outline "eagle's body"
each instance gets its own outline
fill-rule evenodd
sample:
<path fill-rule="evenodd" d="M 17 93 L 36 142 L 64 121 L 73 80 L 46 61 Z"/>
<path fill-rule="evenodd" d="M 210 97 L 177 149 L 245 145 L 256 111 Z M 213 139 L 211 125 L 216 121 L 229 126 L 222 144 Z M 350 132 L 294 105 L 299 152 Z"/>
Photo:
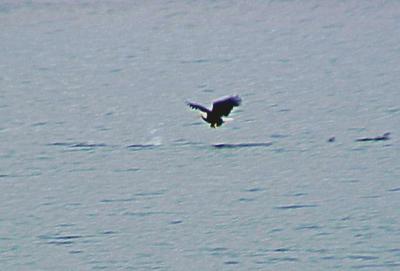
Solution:
<path fill-rule="evenodd" d="M 225 97 L 217 100 L 213 102 L 212 110 L 210 110 L 203 106 L 198 104 L 189 102 L 187 103 L 192 109 L 196 109 L 201 111 L 206 114 L 201 116 L 203 120 L 210 123 L 210 127 L 215 128 L 221 126 L 224 122 L 223 117 L 227 117 L 230 113 L 234 107 L 241 105 L 241 98 L 238 96 L 228 96 L 230 97 Z"/>

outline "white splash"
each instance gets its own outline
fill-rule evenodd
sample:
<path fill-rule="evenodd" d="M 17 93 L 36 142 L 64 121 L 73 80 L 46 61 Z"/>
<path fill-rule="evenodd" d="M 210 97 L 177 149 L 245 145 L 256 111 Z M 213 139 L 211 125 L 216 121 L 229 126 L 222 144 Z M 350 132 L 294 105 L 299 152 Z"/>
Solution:
<path fill-rule="evenodd" d="M 151 145 L 158 146 L 162 145 L 162 138 L 159 134 L 159 128 L 154 128 L 156 129 L 152 129 L 150 132 L 151 137 L 150 138 L 146 143 L 146 144 Z"/>

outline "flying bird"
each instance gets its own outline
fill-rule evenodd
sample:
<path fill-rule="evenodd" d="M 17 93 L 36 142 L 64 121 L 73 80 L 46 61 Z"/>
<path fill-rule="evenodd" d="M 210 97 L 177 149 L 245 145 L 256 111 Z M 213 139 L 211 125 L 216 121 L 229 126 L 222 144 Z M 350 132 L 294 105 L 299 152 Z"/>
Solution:
<path fill-rule="evenodd" d="M 229 115 L 233 108 L 239 106 L 241 103 L 241 98 L 237 95 L 233 96 L 224 97 L 214 101 L 213 104 L 212 109 L 210 110 L 203 106 L 192 102 L 187 102 L 187 105 L 193 109 L 199 110 L 205 114 L 202 114 L 202 119 L 210 124 L 210 128 L 215 128 L 221 126 L 224 122 L 222 117 L 226 117 Z"/>

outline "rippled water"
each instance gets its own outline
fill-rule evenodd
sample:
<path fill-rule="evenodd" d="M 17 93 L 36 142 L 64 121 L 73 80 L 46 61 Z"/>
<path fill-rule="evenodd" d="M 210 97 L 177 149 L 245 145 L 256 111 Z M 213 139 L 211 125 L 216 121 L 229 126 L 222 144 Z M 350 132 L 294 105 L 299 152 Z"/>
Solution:
<path fill-rule="evenodd" d="M 0 201 L 0 261 L 2 270 L 377 270 L 396 270 L 400 268 L 400 204 L 399 127 L 400 7 L 396 1 L 170 1 L 6 1 L 0 2 Z M 212 99 L 237 92 L 244 102 L 232 116 L 235 120 L 213 130 L 185 106 L 186 99 L 209 105 Z M 356 140 L 378 138 L 390 131 L 388 140 Z"/>

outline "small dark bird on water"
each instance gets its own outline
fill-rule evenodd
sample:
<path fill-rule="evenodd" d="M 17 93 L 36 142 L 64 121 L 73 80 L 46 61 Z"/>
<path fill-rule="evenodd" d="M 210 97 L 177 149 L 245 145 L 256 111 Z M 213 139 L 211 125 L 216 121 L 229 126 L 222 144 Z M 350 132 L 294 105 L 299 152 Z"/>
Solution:
<path fill-rule="evenodd" d="M 211 128 L 215 128 L 221 126 L 225 121 L 221 118 L 229 115 L 233 108 L 239 106 L 241 103 L 241 98 L 237 95 L 235 96 L 230 96 L 221 98 L 213 102 L 212 110 L 210 110 L 203 106 L 192 102 L 187 102 L 188 106 L 194 109 L 199 110 L 205 114 L 201 116 L 203 120 L 209 123 Z"/>

